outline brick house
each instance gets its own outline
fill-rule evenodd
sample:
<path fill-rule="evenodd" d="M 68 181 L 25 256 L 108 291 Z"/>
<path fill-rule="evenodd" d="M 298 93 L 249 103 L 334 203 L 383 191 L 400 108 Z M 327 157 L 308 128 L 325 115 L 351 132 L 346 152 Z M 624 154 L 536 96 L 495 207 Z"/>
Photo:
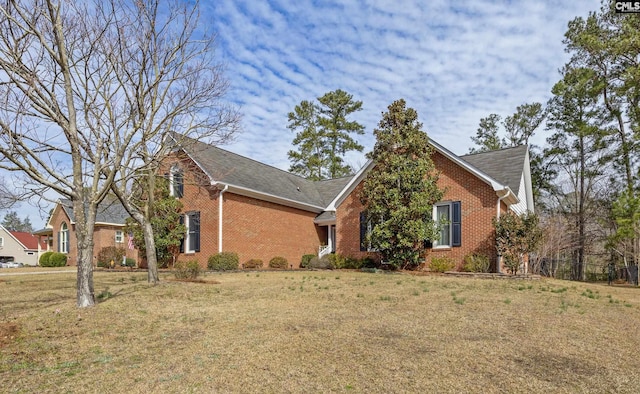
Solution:
<path fill-rule="evenodd" d="M 298 267 L 303 254 L 324 254 L 333 252 L 352 257 L 370 255 L 362 241 L 367 224 L 361 220 L 363 208 L 357 194 L 363 180 L 374 164 L 369 162 L 353 176 L 330 180 L 314 182 L 214 146 L 187 139 L 163 164 L 172 195 L 181 199 L 184 207 L 184 223 L 187 228 L 183 252 L 178 260 L 197 260 L 204 267 L 209 256 L 223 251 L 238 252 L 241 264 L 254 257 L 267 263 L 274 256 L 284 256 L 293 267 Z M 425 247 L 425 257 L 445 256 L 460 262 L 468 253 L 486 254 L 495 264 L 498 259 L 494 246 L 492 219 L 509 210 L 519 213 L 534 211 L 528 149 L 524 146 L 471 155 L 458 156 L 431 140 L 434 164 L 440 172 L 439 187 L 445 190 L 444 199 L 433 207 L 433 217 L 446 218 L 446 223 L 441 228 L 440 240 Z"/>
<path fill-rule="evenodd" d="M 138 250 L 130 247 L 128 235 L 124 231 L 125 221 L 129 216 L 123 206 L 113 197 L 102 202 L 98 209 L 94 231 L 94 266 L 98 264 L 97 255 L 102 248 L 112 246 L 126 249 L 126 258 L 131 258 L 138 261 Z M 33 232 L 35 236 L 42 238 L 46 249 L 67 254 L 67 265 L 77 266 L 77 248 L 75 240 L 75 223 L 72 202 L 67 199 L 60 199 L 54 208 L 44 229 Z"/>

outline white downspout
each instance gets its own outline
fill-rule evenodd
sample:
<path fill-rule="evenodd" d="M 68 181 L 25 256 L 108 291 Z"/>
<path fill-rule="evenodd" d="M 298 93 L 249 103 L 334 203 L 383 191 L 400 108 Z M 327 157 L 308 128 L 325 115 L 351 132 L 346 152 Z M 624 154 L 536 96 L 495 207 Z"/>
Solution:
<path fill-rule="evenodd" d="M 223 195 L 228 189 L 228 185 L 224 185 L 226 186 L 220 191 L 219 198 L 219 212 L 218 235 L 218 252 L 222 254 L 223 238 Z"/>
<path fill-rule="evenodd" d="M 496 220 L 500 220 L 501 210 L 501 202 L 510 195 L 508 191 L 504 196 L 499 197 L 497 201 L 497 211 Z M 501 273 L 501 261 L 502 257 L 498 255 L 497 268 L 497 273 Z"/>

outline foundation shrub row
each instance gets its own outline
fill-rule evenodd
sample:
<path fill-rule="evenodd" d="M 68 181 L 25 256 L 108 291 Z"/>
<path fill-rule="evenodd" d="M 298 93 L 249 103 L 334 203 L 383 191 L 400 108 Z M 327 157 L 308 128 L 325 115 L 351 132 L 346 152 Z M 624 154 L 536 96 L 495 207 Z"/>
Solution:
<path fill-rule="evenodd" d="M 371 257 L 356 258 L 331 253 L 320 258 L 313 254 L 306 254 L 301 257 L 300 268 L 305 269 L 352 269 L 377 268 L 379 265 L 377 261 Z M 435 272 L 444 272 L 456 269 L 467 272 L 490 272 L 491 266 L 490 260 L 487 255 L 477 254 L 470 254 L 465 257 L 463 262 L 458 266 L 453 259 L 445 257 L 435 257 L 431 258 L 427 265 L 430 271 Z M 209 257 L 207 266 L 208 270 L 219 271 L 239 270 L 240 266 L 238 254 L 234 252 L 223 252 Z M 273 269 L 286 269 L 291 267 L 287 259 L 281 256 L 275 256 L 268 263 L 268 268 Z M 265 263 L 260 259 L 250 259 L 242 264 L 242 269 L 262 269 Z"/>

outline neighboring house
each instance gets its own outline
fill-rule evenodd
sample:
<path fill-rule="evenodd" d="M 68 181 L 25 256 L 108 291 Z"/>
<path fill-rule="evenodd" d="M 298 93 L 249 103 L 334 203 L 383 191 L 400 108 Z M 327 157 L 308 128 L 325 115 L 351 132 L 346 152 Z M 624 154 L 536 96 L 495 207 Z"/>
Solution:
<path fill-rule="evenodd" d="M 101 249 L 105 247 L 113 246 L 126 249 L 126 258 L 138 259 L 138 251 L 129 244 L 129 237 L 124 230 L 125 222 L 129 215 L 121 204 L 113 197 L 102 202 L 97 211 L 94 233 L 94 265 L 97 265 L 97 256 Z M 46 249 L 67 254 L 68 258 L 67 265 L 77 266 L 77 249 L 75 231 L 75 223 L 72 202 L 67 199 L 60 199 L 56 205 L 44 229 L 36 231 L 34 235 L 45 239 Z"/>
<path fill-rule="evenodd" d="M 362 242 L 367 229 L 358 195 L 363 180 L 374 164 L 369 162 L 353 176 L 330 180 L 314 182 L 213 146 L 189 139 L 165 161 L 166 176 L 170 179 L 170 192 L 184 204 L 184 220 L 187 230 L 180 260 L 197 260 L 204 267 L 209 256 L 224 251 L 238 253 L 241 263 L 256 258 L 267 262 L 274 256 L 284 256 L 293 267 L 298 267 L 303 254 L 324 254 L 334 252 L 347 256 L 360 257 L 374 254 Z M 440 173 L 438 184 L 445 192 L 443 199 L 433 207 L 433 218 L 447 219 L 441 227 L 440 239 L 424 246 L 426 259 L 436 256 L 452 258 L 460 263 L 466 254 L 479 253 L 489 256 L 494 263 L 498 260 L 494 244 L 492 219 L 509 210 L 519 213 L 534 211 L 528 150 L 525 146 L 459 157 L 431 140 L 433 160 Z"/>
<path fill-rule="evenodd" d="M 6 262 L 11 261 L 33 266 L 37 265 L 40 249 L 47 246 L 42 244 L 38 245 L 39 239 L 28 232 L 8 231 L 7 229 L 0 225 L 0 262 Z"/>

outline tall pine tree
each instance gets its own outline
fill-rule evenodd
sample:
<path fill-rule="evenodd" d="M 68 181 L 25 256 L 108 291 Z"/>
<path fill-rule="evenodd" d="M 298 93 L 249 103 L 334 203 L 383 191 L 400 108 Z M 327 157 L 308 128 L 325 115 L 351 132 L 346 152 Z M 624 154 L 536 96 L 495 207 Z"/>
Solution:
<path fill-rule="evenodd" d="M 364 126 L 355 121 L 349 120 L 348 116 L 362 109 L 362 101 L 353 101 L 353 96 L 339 89 L 328 93 L 318 98 L 318 103 L 303 101 L 295 107 L 294 111 L 288 114 L 288 128 L 294 131 L 298 131 L 293 141 L 293 145 L 297 146 L 298 150 L 292 150 L 287 153 L 292 164 L 289 170 L 294 173 L 312 180 L 330 179 L 345 176 L 352 173 L 353 169 L 344 163 L 344 157 L 347 152 L 354 151 L 362 152 L 363 147 L 352 138 L 352 134 L 364 134 Z"/>
<path fill-rule="evenodd" d="M 599 116 L 598 93 L 602 87 L 592 70 L 582 68 L 574 69 L 565 67 L 563 80 L 557 83 L 552 90 L 554 96 L 549 104 L 549 112 L 548 127 L 555 132 L 547 140 L 549 145 L 546 154 L 562 175 L 563 185 L 555 194 L 558 199 L 557 210 L 573 224 L 572 243 L 574 247 L 572 251 L 572 280 L 585 280 L 585 258 L 587 246 L 592 243 L 588 225 L 595 217 L 595 193 L 598 180 L 603 176 L 606 134 Z"/>
<path fill-rule="evenodd" d="M 443 192 L 437 187 L 438 173 L 431 158 L 432 150 L 428 143 L 428 138 L 417 118 L 417 112 L 411 108 L 407 108 L 404 100 L 400 99 L 391 104 L 374 132 L 376 139 L 374 150 L 367 156 L 374 161 L 374 166 L 365 178 L 360 196 L 371 230 L 367 237 L 372 248 L 380 253 L 382 259 L 397 268 L 416 267 L 419 263 L 425 240 L 438 238 L 438 231 L 432 219 L 433 205 L 442 198 Z"/>

